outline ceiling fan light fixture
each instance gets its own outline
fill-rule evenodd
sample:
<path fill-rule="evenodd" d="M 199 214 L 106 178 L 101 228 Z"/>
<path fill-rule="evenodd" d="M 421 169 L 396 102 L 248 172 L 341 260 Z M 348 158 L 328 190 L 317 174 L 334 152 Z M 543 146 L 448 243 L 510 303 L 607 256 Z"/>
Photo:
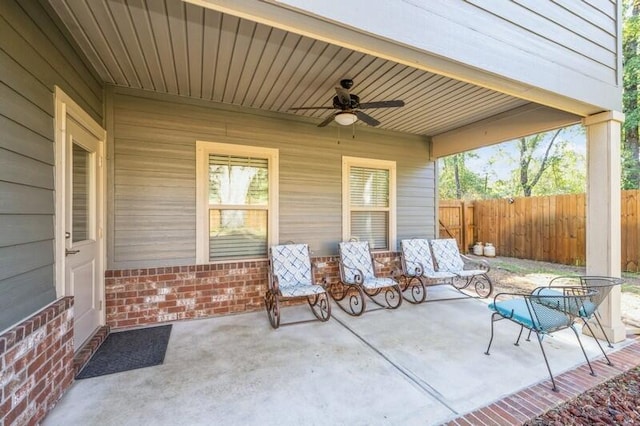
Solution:
<path fill-rule="evenodd" d="M 337 123 L 344 126 L 350 125 L 356 122 L 358 118 L 357 117 L 354 113 L 350 112 L 340 112 L 336 114 L 334 118 Z"/>

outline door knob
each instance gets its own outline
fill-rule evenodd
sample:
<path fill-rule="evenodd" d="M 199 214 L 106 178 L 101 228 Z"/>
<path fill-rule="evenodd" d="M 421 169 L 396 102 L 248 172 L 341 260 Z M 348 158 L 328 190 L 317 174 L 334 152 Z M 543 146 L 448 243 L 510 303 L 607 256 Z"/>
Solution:
<path fill-rule="evenodd" d="M 80 250 L 73 250 L 65 249 L 65 256 L 76 254 L 80 252 Z"/>

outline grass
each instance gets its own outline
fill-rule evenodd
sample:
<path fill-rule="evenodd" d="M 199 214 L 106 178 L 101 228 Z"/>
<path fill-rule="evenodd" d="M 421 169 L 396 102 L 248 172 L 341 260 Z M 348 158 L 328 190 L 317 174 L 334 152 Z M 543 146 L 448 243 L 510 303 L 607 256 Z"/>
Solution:
<path fill-rule="evenodd" d="M 640 295 L 640 287 L 638 287 L 637 285 L 629 284 L 625 284 L 622 284 L 621 291 L 624 292 L 631 293 L 636 295 Z"/>
<path fill-rule="evenodd" d="M 558 274 L 559 271 L 555 269 L 540 267 L 529 267 L 507 262 L 497 261 L 492 263 L 492 267 L 504 270 L 511 273 L 520 275 L 533 274 L 541 274 L 564 275 L 562 274 Z"/>

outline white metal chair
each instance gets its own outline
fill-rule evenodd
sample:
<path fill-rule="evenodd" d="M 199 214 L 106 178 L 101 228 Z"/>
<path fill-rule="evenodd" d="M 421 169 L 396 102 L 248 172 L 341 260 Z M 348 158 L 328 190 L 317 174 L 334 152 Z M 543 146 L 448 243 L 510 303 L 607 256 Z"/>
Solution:
<path fill-rule="evenodd" d="M 453 285 L 453 281 L 456 275 L 447 271 L 436 271 L 433 261 L 429 240 L 416 238 L 414 239 L 406 239 L 401 241 L 401 252 L 402 274 L 404 281 L 402 288 L 404 298 L 411 303 L 420 303 L 426 301 L 427 291 L 427 286 L 446 285 L 446 284 Z"/>
<path fill-rule="evenodd" d="M 453 284 L 457 289 L 461 290 L 466 288 L 473 284 L 476 293 L 481 297 L 485 298 L 491 295 L 493 288 L 491 280 L 488 275 L 490 268 L 489 264 L 484 260 L 475 260 L 461 254 L 458 249 L 457 243 L 455 239 L 434 239 L 430 242 L 433 255 L 437 265 L 437 271 L 455 274 L 456 278 L 453 280 Z"/>
<path fill-rule="evenodd" d="M 330 294 L 339 307 L 349 314 L 355 316 L 361 315 L 365 310 L 366 304 L 364 296 L 366 295 L 373 302 L 383 308 L 390 309 L 398 308 L 402 301 L 402 291 L 397 281 L 393 278 L 376 276 L 374 264 L 375 260 L 370 250 L 368 242 L 349 241 L 339 243 L 339 260 L 340 282 L 331 287 Z"/>
<path fill-rule="evenodd" d="M 265 307 L 272 327 L 277 329 L 280 325 L 280 301 L 301 298 L 306 299 L 315 317 L 321 321 L 327 321 L 331 315 L 331 308 L 324 283 L 318 284 L 314 282 L 314 266 L 310 258 L 309 248 L 307 244 L 287 244 L 272 246 L 269 251 L 269 271 L 268 288 L 265 295 Z M 290 324 L 308 321 L 297 321 Z"/>

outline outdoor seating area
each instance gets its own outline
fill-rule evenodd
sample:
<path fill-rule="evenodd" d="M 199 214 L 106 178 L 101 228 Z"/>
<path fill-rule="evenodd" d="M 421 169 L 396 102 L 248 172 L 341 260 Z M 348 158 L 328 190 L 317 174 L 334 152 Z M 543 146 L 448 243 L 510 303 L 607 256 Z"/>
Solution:
<path fill-rule="evenodd" d="M 478 297 L 485 298 L 491 294 L 493 287 L 489 274 L 489 263 L 483 260 L 475 261 L 461 254 L 454 239 L 408 239 L 401 242 L 401 271 L 392 270 L 390 277 L 379 276 L 376 272 L 376 262 L 368 242 L 351 241 L 339 243 L 339 282 L 328 286 L 326 277 L 318 284 L 314 282 L 315 266 L 311 261 L 308 244 L 289 244 L 273 246 L 269 251 L 269 272 L 268 289 L 265 295 L 265 306 L 272 328 L 278 328 L 280 324 L 280 301 L 298 298 L 305 298 L 317 320 L 325 322 L 332 316 L 329 294 L 341 310 L 355 318 L 366 312 L 367 299 L 378 306 L 374 310 L 399 308 L 404 298 L 416 306 L 426 300 L 428 286 L 450 285 L 450 291 L 440 293 L 446 296 L 430 300 L 444 301 L 471 298 L 468 294 L 452 296 L 451 290 L 460 291 L 472 285 Z M 620 278 L 593 276 L 561 276 L 551 279 L 547 287 L 539 287 L 527 294 L 511 292 L 499 292 L 488 306 L 491 311 L 491 333 L 485 354 L 489 356 L 495 333 L 495 323 L 506 319 L 520 327 L 514 346 L 519 346 L 524 329 L 528 330 L 527 343 L 534 332 L 550 378 L 552 391 L 559 391 L 543 343 L 544 338 L 562 330 L 571 329 L 593 377 L 595 373 L 581 340 L 577 325 L 584 324 L 607 364 L 612 364 L 588 321 L 595 320 L 609 348 L 613 348 L 598 317 L 598 307 L 614 287 L 622 282 Z M 304 323 L 310 320 L 298 320 L 288 324 Z"/>
<path fill-rule="evenodd" d="M 478 297 L 489 297 L 493 289 L 491 280 L 488 275 L 490 268 L 489 264 L 484 260 L 474 260 L 461 254 L 454 239 L 434 239 L 430 241 L 426 239 L 407 239 L 401 241 L 402 275 L 404 279 L 403 294 L 410 303 L 423 303 L 426 299 L 428 286 L 449 284 L 460 291 L 471 286 L 475 291 Z M 469 295 L 462 293 L 466 298 Z"/>
<path fill-rule="evenodd" d="M 551 380 L 552 390 L 558 391 L 550 365 L 543 344 L 544 337 L 560 330 L 571 329 L 575 335 L 590 371 L 591 375 L 595 375 L 592 365 L 584 349 L 579 332 L 576 328 L 577 323 L 582 323 L 587 329 L 600 350 L 608 366 L 612 364 L 595 334 L 589 323 L 589 319 L 595 319 L 602 332 L 602 338 L 606 339 L 609 348 L 613 347 L 610 342 L 598 318 L 598 307 L 610 292 L 611 288 L 622 283 L 621 279 L 613 277 L 577 276 L 573 277 L 557 277 L 551 280 L 548 287 L 538 287 L 529 294 L 513 293 L 498 293 L 489 307 L 493 312 L 491 318 L 491 335 L 485 355 L 489 355 L 494 336 L 494 326 L 496 322 L 506 319 L 515 323 L 521 327 L 514 345 L 518 347 L 524 328 L 529 330 L 526 341 L 530 341 L 531 334 L 535 333 Z"/>
<path fill-rule="evenodd" d="M 330 296 L 341 310 L 353 316 L 360 316 L 367 311 L 367 300 L 376 306 L 370 310 L 399 308 L 404 300 L 414 304 L 423 303 L 427 298 L 427 287 L 447 284 L 459 291 L 458 297 L 474 297 L 461 291 L 470 287 L 478 297 L 485 298 L 491 294 L 493 287 L 488 274 L 490 267 L 485 260 L 474 260 L 461 254 L 454 239 L 409 239 L 401 241 L 400 263 L 386 264 L 375 258 L 368 241 L 352 240 L 338 243 L 338 260 L 339 280 L 328 284 L 326 275 L 320 282 L 315 282 L 316 266 L 311 260 L 308 245 L 291 243 L 271 247 L 269 251 L 269 271 L 268 288 L 264 297 L 267 314 L 273 328 L 279 328 L 281 301 L 299 298 L 306 299 L 317 320 L 326 321 L 331 317 Z M 378 268 L 385 268 L 391 272 L 388 277 L 376 272 Z"/>
<path fill-rule="evenodd" d="M 158 366 L 77 381 L 44 420 L 46 426 L 66 424 L 262 424 L 315 424 L 319 419 L 326 424 L 442 424 L 524 389 L 549 389 L 549 380 L 537 344 L 525 342 L 515 348 L 512 338 L 521 328 L 510 320 L 496 329 L 492 356 L 487 358 L 484 353 L 489 336 L 487 300 L 468 298 L 429 304 L 407 304 L 396 310 L 381 309 L 356 318 L 339 310 L 334 310 L 330 321 L 323 323 L 316 321 L 280 328 L 275 339 L 262 312 L 174 323 L 164 363 Z M 546 349 L 557 376 L 585 363 L 572 331 L 562 330 L 551 334 Z M 302 304 L 286 308 L 287 319 L 294 321 L 309 317 L 308 308 Z M 599 349 L 592 339 L 584 339 L 584 350 L 591 360 L 602 357 Z M 449 286 L 439 286 L 431 290 L 438 299 L 453 296 L 458 292 Z M 558 398 L 572 396 L 574 391 L 559 384 Z M 631 341 L 616 344 L 609 353 L 622 350 Z M 601 361 L 596 361 L 593 368 L 598 371 Z"/>

